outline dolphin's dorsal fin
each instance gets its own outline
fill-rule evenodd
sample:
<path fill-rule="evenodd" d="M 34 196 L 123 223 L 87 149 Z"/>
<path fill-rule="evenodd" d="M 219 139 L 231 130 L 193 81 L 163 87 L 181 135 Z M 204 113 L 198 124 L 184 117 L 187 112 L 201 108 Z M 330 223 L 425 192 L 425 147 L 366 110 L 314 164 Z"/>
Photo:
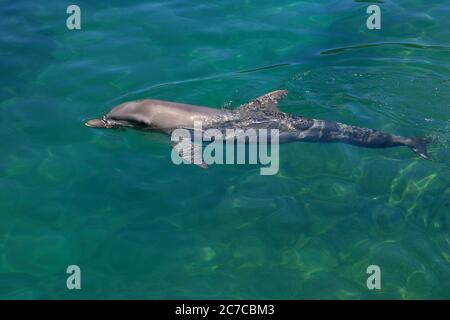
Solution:
<path fill-rule="evenodd" d="M 240 106 L 240 108 L 249 109 L 274 111 L 277 112 L 279 111 L 278 107 L 278 103 L 282 98 L 288 94 L 288 90 L 278 90 L 276 91 L 270 92 L 253 100 L 246 104 Z"/>

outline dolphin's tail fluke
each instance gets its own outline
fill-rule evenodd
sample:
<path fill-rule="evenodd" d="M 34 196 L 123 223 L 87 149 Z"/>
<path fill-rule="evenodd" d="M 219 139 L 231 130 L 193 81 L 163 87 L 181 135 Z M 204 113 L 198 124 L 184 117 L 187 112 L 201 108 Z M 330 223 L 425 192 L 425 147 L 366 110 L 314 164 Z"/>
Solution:
<path fill-rule="evenodd" d="M 405 144 L 409 147 L 417 154 L 421 157 L 428 160 L 432 160 L 427 151 L 427 146 L 428 144 L 433 142 L 433 141 L 432 137 L 414 137 L 407 140 L 409 141 Z"/>

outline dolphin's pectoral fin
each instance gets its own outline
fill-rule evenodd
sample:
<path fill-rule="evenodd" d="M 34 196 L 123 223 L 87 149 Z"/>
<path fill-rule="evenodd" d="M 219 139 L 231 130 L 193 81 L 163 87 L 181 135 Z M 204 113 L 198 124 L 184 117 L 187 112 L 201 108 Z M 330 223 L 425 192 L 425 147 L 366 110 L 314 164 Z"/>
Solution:
<path fill-rule="evenodd" d="M 189 139 L 184 139 L 177 143 L 172 141 L 172 145 L 175 152 L 182 158 L 184 163 L 190 164 L 194 164 L 202 168 L 208 168 L 208 166 L 202 159 L 202 146 L 194 143 Z"/>
<path fill-rule="evenodd" d="M 248 103 L 241 106 L 240 108 L 251 109 L 265 109 L 270 111 L 274 111 L 278 112 L 279 111 L 278 106 L 279 101 L 285 96 L 288 94 L 288 90 L 278 90 L 266 94 L 255 99 Z"/>

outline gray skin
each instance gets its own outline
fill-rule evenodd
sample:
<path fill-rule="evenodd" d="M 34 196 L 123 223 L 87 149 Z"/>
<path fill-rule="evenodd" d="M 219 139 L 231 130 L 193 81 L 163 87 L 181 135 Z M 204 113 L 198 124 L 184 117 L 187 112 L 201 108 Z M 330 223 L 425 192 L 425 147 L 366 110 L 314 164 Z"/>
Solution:
<path fill-rule="evenodd" d="M 316 142 L 337 142 L 371 148 L 384 148 L 400 146 L 408 146 L 422 158 L 429 159 L 426 148 L 427 144 L 431 142 L 431 138 L 421 137 L 404 137 L 382 132 L 367 128 L 356 127 L 333 121 L 310 119 L 281 112 L 277 107 L 279 100 L 288 93 L 285 89 L 271 92 L 233 110 L 204 107 L 157 100 L 143 100 L 124 103 L 117 106 L 100 119 L 93 119 L 86 122 L 86 126 L 96 128 L 118 128 L 125 127 L 143 130 L 158 131 L 170 135 L 172 131 L 178 128 L 193 129 L 194 121 L 201 121 L 203 130 L 212 128 L 221 130 L 223 132 L 227 129 L 279 129 L 280 144 L 295 141 Z"/>

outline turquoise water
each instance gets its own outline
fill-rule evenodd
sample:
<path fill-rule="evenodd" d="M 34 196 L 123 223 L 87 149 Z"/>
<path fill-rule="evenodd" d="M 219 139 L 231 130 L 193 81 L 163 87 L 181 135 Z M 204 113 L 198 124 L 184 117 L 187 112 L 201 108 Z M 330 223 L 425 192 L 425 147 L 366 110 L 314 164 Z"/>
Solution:
<path fill-rule="evenodd" d="M 365 27 L 367 2 L 363 1 L 192 1 L 76 1 L 82 12 L 82 31 L 69 31 L 66 27 L 66 1 L 1 0 L 0 5 L 0 237 L 0 298 L 144 298 L 409 299 L 450 298 L 450 3 L 446 1 L 377 1 L 382 11 L 382 29 L 370 31 Z M 402 135 L 432 135 L 437 142 L 429 148 L 434 161 L 423 161 L 406 148 L 373 150 L 338 144 L 297 143 L 280 146 L 280 174 L 262 177 L 257 166 L 214 166 L 206 170 L 190 166 L 174 166 L 170 160 L 170 146 L 160 142 L 158 136 L 131 131 L 92 130 L 83 126 L 84 120 L 101 115 L 115 105 L 128 100 L 152 98 L 219 107 L 235 107 L 263 93 L 284 88 L 291 92 L 279 107 L 285 112 L 374 128 Z M 66 290 L 67 265 L 78 264 L 82 271 L 82 290 Z M 368 291 L 366 268 L 375 263 L 382 271 L 382 290 Z"/>

